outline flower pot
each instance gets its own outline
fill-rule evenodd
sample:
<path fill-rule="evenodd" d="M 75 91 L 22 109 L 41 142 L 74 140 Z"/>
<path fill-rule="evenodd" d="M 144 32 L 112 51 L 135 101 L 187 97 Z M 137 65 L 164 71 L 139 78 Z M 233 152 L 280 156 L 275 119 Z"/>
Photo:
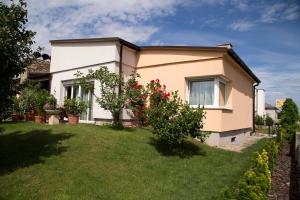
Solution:
<path fill-rule="evenodd" d="M 24 113 L 24 117 L 25 121 L 33 121 L 34 119 L 34 115 L 32 111 L 28 112 L 26 112 Z"/>
<path fill-rule="evenodd" d="M 16 113 L 14 113 L 11 115 L 12 121 L 17 122 L 15 121 L 19 121 L 20 115 Z"/>
<path fill-rule="evenodd" d="M 35 122 L 36 124 L 40 124 L 44 122 L 44 117 L 42 116 L 35 116 Z"/>
<path fill-rule="evenodd" d="M 68 115 L 68 120 L 69 124 L 75 125 L 73 124 L 78 124 L 79 120 L 79 116 L 73 115 Z"/>

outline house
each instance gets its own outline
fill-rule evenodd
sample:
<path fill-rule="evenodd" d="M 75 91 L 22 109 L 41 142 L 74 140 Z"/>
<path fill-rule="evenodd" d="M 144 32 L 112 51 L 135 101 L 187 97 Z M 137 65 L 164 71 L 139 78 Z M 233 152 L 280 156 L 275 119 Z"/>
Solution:
<path fill-rule="evenodd" d="M 266 116 L 265 101 L 265 90 L 263 89 L 256 89 L 255 92 L 255 114 L 261 116 L 261 117 L 265 117 Z"/>
<path fill-rule="evenodd" d="M 98 106 L 90 91 L 84 91 L 81 87 L 74 84 L 74 73 L 78 70 L 85 73 L 90 69 L 96 69 L 100 66 L 107 66 L 110 71 L 123 74 L 126 80 L 132 73 L 138 72 L 141 76 L 141 81 L 144 85 L 154 79 L 160 79 L 162 83 L 167 85 L 168 90 L 177 90 L 181 98 L 193 106 L 201 105 L 205 107 L 206 117 L 203 130 L 211 133 L 206 142 L 211 145 L 219 145 L 241 143 L 253 131 L 254 101 L 254 96 L 255 86 L 261 82 L 235 52 L 230 44 L 221 45 L 214 47 L 190 46 L 138 46 L 119 38 L 95 38 L 91 39 L 77 39 L 55 40 L 50 41 L 52 46 L 50 71 L 52 75 L 51 92 L 61 103 L 65 97 L 70 98 L 79 97 L 89 102 L 89 108 L 80 118 L 81 122 L 101 123 L 112 120 L 109 112 L 104 110 Z M 123 112 L 122 120 L 125 122 L 130 122 L 130 117 L 127 112 Z M 100 83 L 94 82 L 96 88 Z"/>
<path fill-rule="evenodd" d="M 278 121 L 278 115 L 280 111 L 278 108 L 270 104 L 266 103 L 265 106 L 266 115 L 270 117 L 276 122 Z"/>

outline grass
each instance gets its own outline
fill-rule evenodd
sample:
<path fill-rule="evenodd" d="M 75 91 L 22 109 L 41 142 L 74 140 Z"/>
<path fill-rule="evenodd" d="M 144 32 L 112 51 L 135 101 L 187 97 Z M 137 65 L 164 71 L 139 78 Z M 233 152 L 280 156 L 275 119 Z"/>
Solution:
<path fill-rule="evenodd" d="M 262 140 L 248 148 L 241 153 L 231 152 L 215 148 L 190 140 L 185 145 L 185 150 L 183 154 L 168 151 L 164 146 L 156 142 L 149 130 L 135 128 L 120 130 L 114 130 L 108 127 L 104 127 L 82 124 L 74 126 L 64 125 L 53 126 L 43 125 L 36 125 L 32 123 L 10 123 L 0 125 L 0 199 L 109 199 L 217 199 L 225 186 L 229 187 L 236 183 L 239 178 L 248 167 L 253 152 L 262 148 L 266 140 Z"/>

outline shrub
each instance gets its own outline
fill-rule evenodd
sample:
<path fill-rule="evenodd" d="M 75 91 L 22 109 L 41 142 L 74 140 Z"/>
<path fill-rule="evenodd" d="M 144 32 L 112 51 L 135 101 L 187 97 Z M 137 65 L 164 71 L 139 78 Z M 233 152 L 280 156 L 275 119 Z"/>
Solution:
<path fill-rule="evenodd" d="M 259 126 L 264 125 L 264 120 L 262 116 L 256 115 L 255 118 L 255 124 Z"/>
<path fill-rule="evenodd" d="M 21 113 L 20 101 L 19 98 L 15 97 L 17 96 L 13 96 L 11 97 L 12 105 L 12 113 L 19 114 Z"/>
<path fill-rule="evenodd" d="M 274 122 L 272 118 L 271 117 L 267 115 L 267 116 L 265 120 L 266 125 L 269 126 L 273 126 Z"/>
<path fill-rule="evenodd" d="M 269 161 L 271 156 L 273 160 L 276 156 L 275 155 L 276 153 L 278 156 L 278 152 L 274 151 L 274 155 L 270 155 L 270 154 L 267 150 L 263 149 L 261 153 L 256 152 L 251 166 L 249 170 L 247 170 L 239 181 L 238 185 L 237 185 L 231 189 L 226 188 L 221 195 L 221 199 L 226 200 L 268 200 L 268 192 L 271 186 L 271 172 L 269 166 L 270 162 L 272 162 L 275 160 Z M 277 142 L 272 140 L 270 148 Z"/>
<path fill-rule="evenodd" d="M 49 95 L 44 106 L 44 109 L 47 110 L 55 110 L 56 108 L 57 101 L 55 97 L 51 94 L 52 95 Z"/>
<path fill-rule="evenodd" d="M 64 102 L 64 106 L 67 114 L 72 115 L 78 116 L 79 115 L 83 112 L 86 111 L 87 107 L 87 106 L 86 102 L 82 101 L 78 99 L 65 99 Z"/>
<path fill-rule="evenodd" d="M 49 96 L 49 94 L 47 90 L 41 89 L 39 90 L 37 90 L 34 95 L 33 100 L 34 98 L 34 108 L 37 113 L 39 116 L 43 116 L 45 113 L 44 106 L 46 103 Z"/>
<path fill-rule="evenodd" d="M 181 100 L 178 96 L 177 92 L 170 93 L 166 91 L 166 87 L 160 84 L 159 80 L 152 80 L 147 86 L 149 91 L 150 99 L 150 105 L 147 111 L 148 121 L 153 129 L 153 133 L 162 141 L 170 145 L 182 144 L 184 139 L 188 136 L 197 137 L 203 138 L 204 136 L 201 132 L 201 128 L 203 127 L 203 123 L 204 113 L 202 108 L 191 108 L 188 104 L 183 104 Z"/>
<path fill-rule="evenodd" d="M 271 141 L 266 144 L 265 149 L 267 151 L 269 159 L 269 164 L 268 164 L 270 169 L 272 170 L 274 167 L 280 151 L 280 145 L 275 141 L 277 140 L 272 139 Z"/>
<path fill-rule="evenodd" d="M 137 80 L 136 81 L 137 77 L 140 77 L 139 74 L 133 74 L 135 75 L 131 75 L 131 77 L 127 82 L 125 88 L 126 96 L 128 97 L 126 107 L 132 111 L 133 117 L 132 115 L 133 118 L 139 126 L 143 126 L 147 123 L 146 109 L 148 93 L 147 92 L 143 85 L 139 84 Z"/>
<path fill-rule="evenodd" d="M 19 96 L 20 104 L 20 108 L 24 111 L 30 111 L 34 110 L 35 106 L 35 100 L 37 92 L 41 90 L 41 85 L 37 83 L 27 80 L 20 86 L 20 98 Z"/>
<path fill-rule="evenodd" d="M 282 109 L 282 111 L 280 115 L 280 123 L 283 129 L 284 128 L 286 130 L 287 134 L 287 139 L 291 141 L 294 137 L 296 131 L 298 127 L 298 125 L 297 123 L 299 119 L 299 113 L 297 105 L 296 105 L 292 99 L 288 98 L 287 98 L 284 103 Z"/>

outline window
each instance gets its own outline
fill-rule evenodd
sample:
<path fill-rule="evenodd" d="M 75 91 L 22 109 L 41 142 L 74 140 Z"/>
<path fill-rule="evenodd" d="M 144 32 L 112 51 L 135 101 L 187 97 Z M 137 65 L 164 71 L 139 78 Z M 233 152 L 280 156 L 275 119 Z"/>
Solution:
<path fill-rule="evenodd" d="M 225 83 L 221 82 L 219 82 L 219 106 L 225 106 L 225 100 L 226 96 L 225 91 L 226 87 Z"/>
<path fill-rule="evenodd" d="M 199 80 L 191 81 L 190 84 L 190 104 L 193 105 L 213 105 L 214 99 L 214 80 L 212 79 L 210 80 Z"/>
<path fill-rule="evenodd" d="M 87 108 L 86 112 L 81 113 L 80 118 L 80 120 L 85 121 L 89 121 L 93 120 L 93 96 L 91 91 L 84 90 L 81 86 L 77 85 L 74 85 L 71 83 L 66 84 L 65 82 L 64 87 L 64 98 L 70 99 L 73 98 L 79 98 L 84 101 L 88 104 L 88 108 Z"/>
<path fill-rule="evenodd" d="M 195 79 L 189 80 L 188 88 L 189 92 L 188 99 L 189 104 L 193 106 L 203 105 L 207 107 L 225 107 L 227 102 L 226 91 L 226 81 L 220 78 L 204 78 L 202 79 Z"/>

